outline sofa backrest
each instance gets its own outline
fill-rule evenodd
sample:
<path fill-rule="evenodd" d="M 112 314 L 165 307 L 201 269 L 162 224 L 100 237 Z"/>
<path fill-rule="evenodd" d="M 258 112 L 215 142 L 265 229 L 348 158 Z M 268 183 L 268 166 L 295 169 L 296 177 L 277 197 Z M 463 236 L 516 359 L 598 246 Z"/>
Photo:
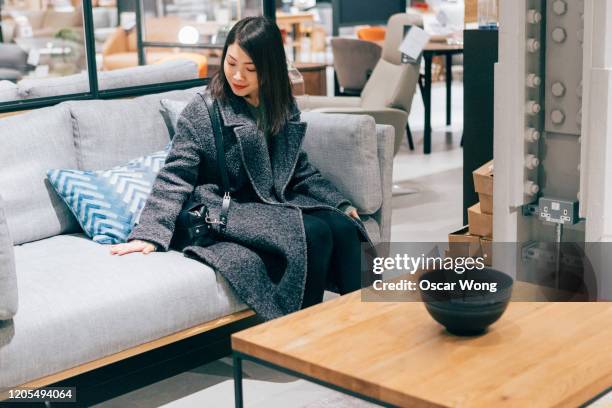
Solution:
<path fill-rule="evenodd" d="M 68 208 L 55 192 L 46 179 L 47 169 L 77 169 L 88 170 L 103 169 L 126 163 L 131 159 L 162 149 L 170 140 L 167 127 L 160 113 L 160 99 L 190 100 L 202 87 L 145 96 L 132 99 L 113 100 L 71 101 L 59 105 L 5 118 L 0 120 L 0 193 L 4 198 L 7 224 L 16 245 L 61 234 L 81 231 L 80 227 Z"/>
<path fill-rule="evenodd" d="M 108 71 L 98 71 L 98 83 L 100 91 L 127 87 L 195 79 L 199 78 L 198 66 L 194 61 L 183 59 L 178 59 L 157 64 L 132 67 Z M 88 92 L 89 88 L 89 80 L 87 71 L 77 74 L 62 77 L 25 79 L 18 82 L 17 89 L 20 98 L 37 98 Z"/>
<path fill-rule="evenodd" d="M 119 165 L 125 164 L 131 159 L 163 149 L 170 140 L 169 132 L 160 111 L 161 106 L 160 100 L 166 98 L 189 101 L 202 87 L 181 91 L 175 91 L 144 96 L 132 99 L 111 100 L 72 101 L 61 104 L 67 106 L 71 114 L 73 126 L 78 168 L 82 170 L 97 170 L 106 169 Z"/>

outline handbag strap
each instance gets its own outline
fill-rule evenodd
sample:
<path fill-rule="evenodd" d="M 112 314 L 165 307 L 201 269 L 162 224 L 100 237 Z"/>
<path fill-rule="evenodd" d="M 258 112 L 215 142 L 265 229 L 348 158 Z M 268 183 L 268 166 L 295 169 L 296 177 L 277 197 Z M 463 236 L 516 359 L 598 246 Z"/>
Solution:
<path fill-rule="evenodd" d="M 204 94 L 204 101 L 208 111 L 212 126 L 216 149 L 218 168 L 220 174 L 223 192 L 229 194 L 230 189 L 229 186 L 229 178 L 227 172 L 222 132 L 222 127 L 218 109 L 218 103 L 208 94 Z"/>
<path fill-rule="evenodd" d="M 224 192 L 223 201 L 218 223 L 221 229 L 225 228 L 227 221 L 227 217 L 231 201 L 229 178 L 227 171 L 225 157 L 222 130 L 217 101 L 212 98 L 209 93 L 204 93 L 204 101 L 208 111 L 212 126 L 214 136 L 217 158 L 218 169 L 221 177 L 221 186 Z"/>

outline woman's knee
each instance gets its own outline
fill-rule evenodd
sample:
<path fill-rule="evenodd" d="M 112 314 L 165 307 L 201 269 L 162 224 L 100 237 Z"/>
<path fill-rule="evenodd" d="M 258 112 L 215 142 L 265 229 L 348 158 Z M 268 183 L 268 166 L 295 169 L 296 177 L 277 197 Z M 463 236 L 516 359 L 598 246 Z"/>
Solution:
<path fill-rule="evenodd" d="M 327 223 L 332 231 L 333 235 L 340 236 L 347 238 L 353 236 L 358 237 L 358 231 L 353 221 L 348 218 L 347 217 L 336 212 L 331 212 L 327 217 L 328 221 Z"/>
<path fill-rule="evenodd" d="M 316 217 L 311 216 L 304 214 L 304 225 L 307 242 L 310 246 L 315 245 L 319 247 L 329 247 L 333 242 L 332 232 L 329 225 L 324 221 Z"/>

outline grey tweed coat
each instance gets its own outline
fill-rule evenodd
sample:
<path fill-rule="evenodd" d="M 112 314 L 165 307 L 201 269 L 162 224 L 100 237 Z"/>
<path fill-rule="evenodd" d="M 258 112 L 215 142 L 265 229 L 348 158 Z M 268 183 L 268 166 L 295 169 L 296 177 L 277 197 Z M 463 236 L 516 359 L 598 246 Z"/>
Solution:
<path fill-rule="evenodd" d="M 252 117 L 243 98 L 235 97 L 219 104 L 221 114 L 226 161 L 232 192 L 232 201 L 228 216 L 228 225 L 217 243 L 207 247 L 191 246 L 184 249 L 184 254 L 207 264 L 225 277 L 242 300 L 265 319 L 271 319 L 299 310 L 302 304 L 306 273 L 306 241 L 301 211 L 305 209 L 331 209 L 347 216 L 337 208 L 350 202 L 308 162 L 307 155 L 300 149 L 307 125 L 300 121 L 300 113 L 295 106 L 289 121 L 282 132 L 272 138 L 269 153 L 263 134 Z M 192 193 L 193 198 L 206 204 L 213 215 L 217 216 L 221 206 L 222 194 L 218 186 L 220 179 L 217 168 L 215 145 L 210 118 L 200 93 L 184 110 L 178 122 L 177 131 L 164 167 L 159 173 L 138 223 L 127 240 L 139 239 L 157 244 L 159 250 L 169 250 L 177 216 L 185 202 Z M 364 238 L 368 236 L 360 222 L 353 220 Z"/>

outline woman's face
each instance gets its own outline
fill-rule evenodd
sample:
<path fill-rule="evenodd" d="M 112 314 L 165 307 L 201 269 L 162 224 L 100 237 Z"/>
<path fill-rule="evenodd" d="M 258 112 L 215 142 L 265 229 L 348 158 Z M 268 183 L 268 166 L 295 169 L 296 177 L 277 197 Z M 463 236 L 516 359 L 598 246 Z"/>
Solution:
<path fill-rule="evenodd" d="M 249 55 L 237 44 L 233 43 L 228 48 L 223 67 L 225 75 L 234 94 L 238 96 L 245 97 L 249 102 L 258 104 L 259 87 L 257 74 L 255 66 Z"/>

